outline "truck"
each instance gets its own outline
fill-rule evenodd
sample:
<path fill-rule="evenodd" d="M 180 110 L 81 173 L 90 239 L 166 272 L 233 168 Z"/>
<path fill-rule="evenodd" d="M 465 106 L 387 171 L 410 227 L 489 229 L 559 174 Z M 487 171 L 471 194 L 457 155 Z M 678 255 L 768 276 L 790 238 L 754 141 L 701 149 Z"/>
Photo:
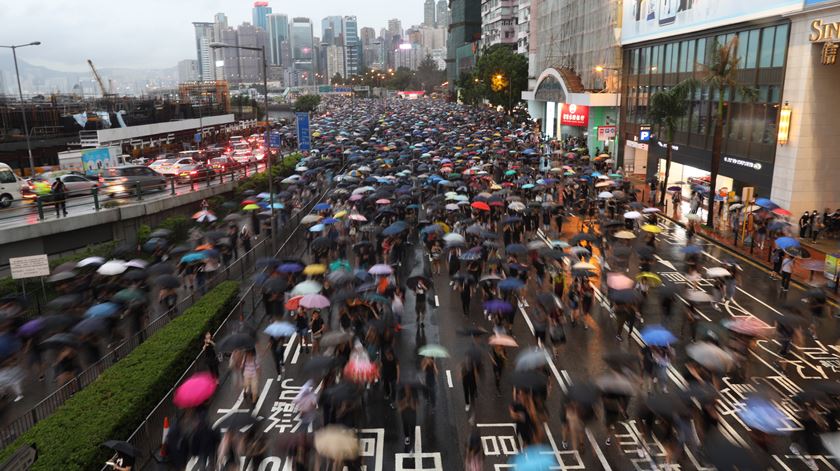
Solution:
<path fill-rule="evenodd" d="M 127 164 L 127 156 L 123 154 L 120 148 L 116 146 L 110 147 L 103 147 L 88 149 L 72 150 L 58 153 L 59 167 L 62 170 L 70 170 L 75 171 L 89 175 L 101 175 L 107 169 Z"/>

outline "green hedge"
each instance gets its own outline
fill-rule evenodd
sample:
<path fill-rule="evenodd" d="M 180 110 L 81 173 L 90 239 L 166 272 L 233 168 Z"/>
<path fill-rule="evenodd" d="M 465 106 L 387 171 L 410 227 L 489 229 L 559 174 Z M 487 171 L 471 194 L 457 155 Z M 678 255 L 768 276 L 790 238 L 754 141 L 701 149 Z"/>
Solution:
<path fill-rule="evenodd" d="M 302 158 L 302 153 L 295 152 L 274 160 L 272 168 L 272 174 L 276 180 L 284 178 L 292 175 L 297 164 Z M 261 172 L 252 175 L 247 178 L 240 180 L 237 184 L 235 191 L 236 195 L 240 195 L 247 190 L 252 190 L 257 193 L 266 192 L 268 188 L 267 172 Z M 278 191 L 275 187 L 275 192 Z"/>
<path fill-rule="evenodd" d="M 78 392 L 53 414 L 37 424 L 0 453 L 0 462 L 6 459 L 20 446 L 34 443 L 38 451 L 38 458 L 31 470 L 84 470 L 99 469 L 111 454 L 100 445 L 108 439 L 126 439 L 167 392 L 200 351 L 204 332 L 215 329 L 237 302 L 239 282 L 226 281 L 207 293 L 199 301 L 106 371 L 86 388 Z"/>

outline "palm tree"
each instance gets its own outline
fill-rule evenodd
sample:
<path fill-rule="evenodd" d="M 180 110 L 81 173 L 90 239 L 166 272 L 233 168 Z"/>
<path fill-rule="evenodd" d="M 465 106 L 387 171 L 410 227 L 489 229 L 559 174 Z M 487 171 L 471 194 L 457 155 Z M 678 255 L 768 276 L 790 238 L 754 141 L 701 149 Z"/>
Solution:
<path fill-rule="evenodd" d="M 688 79 L 668 89 L 655 93 L 650 100 L 648 114 L 652 122 L 659 127 L 660 132 L 664 127 L 666 147 L 666 163 L 664 183 L 667 184 L 670 172 L 672 157 L 672 145 L 676 128 L 680 119 L 686 115 L 688 108 L 688 97 L 694 80 Z M 664 205 L 666 192 L 662 190 L 659 204 Z"/>
<path fill-rule="evenodd" d="M 726 94 L 736 92 L 751 96 L 755 96 L 755 90 L 743 87 L 738 84 L 737 72 L 740 61 L 737 53 L 738 47 L 738 38 L 736 34 L 727 44 L 721 44 L 716 42 L 708 64 L 704 68 L 704 76 L 702 80 L 709 88 L 710 98 L 717 92 L 717 104 L 714 119 L 713 140 L 710 183 L 709 208 L 706 224 L 710 227 L 714 227 L 714 213 L 713 209 L 716 184 L 720 166 L 722 149 L 723 127 L 727 117 L 729 109 L 726 105 Z"/>

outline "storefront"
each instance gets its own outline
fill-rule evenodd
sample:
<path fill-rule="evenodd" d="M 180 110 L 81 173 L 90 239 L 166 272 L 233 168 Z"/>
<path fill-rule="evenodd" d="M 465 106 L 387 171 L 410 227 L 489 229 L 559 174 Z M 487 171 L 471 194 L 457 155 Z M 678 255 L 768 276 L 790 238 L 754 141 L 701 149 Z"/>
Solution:
<path fill-rule="evenodd" d="M 672 145 L 672 165 L 669 183 L 680 181 L 702 181 L 711 169 L 714 128 L 719 92 L 704 83 L 716 46 L 736 41 L 739 60 L 738 85 L 727 90 L 725 96 L 726 118 L 723 133 L 722 150 L 717 190 L 724 187 L 736 191 L 745 186 L 756 187 L 756 195 L 769 197 L 773 183 L 779 122 L 782 107 L 790 22 L 786 15 L 801 9 L 801 1 L 793 0 L 710 0 L 686 5 L 671 1 L 663 8 L 643 8 L 644 2 L 624 2 L 622 30 L 623 65 L 621 133 L 622 148 L 620 156 L 626 166 L 633 166 L 635 174 L 664 177 L 666 143 L 658 141 L 665 133 L 650 120 L 648 112 L 651 97 L 688 79 L 696 82 L 689 94 L 686 113 L 678 122 Z M 639 144 L 649 144 L 643 173 L 640 168 L 642 154 L 638 148 Z"/>
<path fill-rule="evenodd" d="M 840 208 L 840 167 L 837 156 L 840 145 L 840 134 L 837 130 L 837 112 L 840 108 L 840 62 L 837 57 L 840 50 L 840 0 L 806 0 L 803 12 L 791 16 L 790 48 L 783 92 L 786 117 L 790 121 L 785 128 L 785 139 L 779 142 L 776 152 L 776 168 L 772 183 L 772 199 L 795 214 L 808 211 Z"/>
<path fill-rule="evenodd" d="M 543 71 L 537 80 L 535 90 L 522 92 L 522 98 L 528 102 L 529 114 L 541 122 L 541 131 L 549 138 L 563 140 L 576 138 L 584 142 L 593 154 L 597 151 L 612 151 L 617 146 L 617 106 L 620 101 L 619 95 L 612 93 L 594 93 L 585 91 L 570 71 L 550 68 Z"/>

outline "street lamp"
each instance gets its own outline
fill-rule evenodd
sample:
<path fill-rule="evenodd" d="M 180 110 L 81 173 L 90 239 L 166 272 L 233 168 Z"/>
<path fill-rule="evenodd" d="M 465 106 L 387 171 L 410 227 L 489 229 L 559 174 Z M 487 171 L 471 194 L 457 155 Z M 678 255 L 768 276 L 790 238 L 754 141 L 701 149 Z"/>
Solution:
<path fill-rule="evenodd" d="M 16 57 L 16 49 L 19 48 L 29 46 L 36 46 L 41 44 L 40 40 L 25 44 L 5 46 L 5 45 L 0 46 L 3 48 L 7 48 L 12 50 L 20 101 L 21 105 L 21 111 L 23 119 L 24 130 L 30 166 L 30 172 L 33 177 L 35 173 L 34 166 L 34 159 L 32 154 L 26 112 L 22 92 L 18 64 Z"/>
<path fill-rule="evenodd" d="M 512 111 L 512 84 L 510 79 L 507 80 L 508 90 L 508 95 L 509 99 L 508 108 L 509 115 Z M 501 74 L 497 74 L 495 77 L 498 82 L 503 83 L 505 79 L 505 76 Z"/>
<path fill-rule="evenodd" d="M 614 159 L 613 168 L 616 168 L 618 164 L 617 157 L 619 137 L 618 128 L 620 125 L 620 118 L 619 120 L 620 113 L 619 94 L 620 90 L 614 92 L 615 96 L 615 107 L 616 115 L 615 124 L 616 128 L 615 139 L 615 150 L 616 154 Z M 620 69 L 615 67 L 608 67 L 601 65 L 596 65 L 595 71 L 602 74 L 606 71 L 620 72 Z M 604 91 L 608 90 L 607 89 L 606 77 L 604 83 Z M 654 66 L 651 70 L 655 70 Z"/>
<path fill-rule="evenodd" d="M 270 133 L 268 109 L 267 65 L 265 46 L 258 47 L 233 45 L 217 42 L 210 42 L 209 47 L 213 49 L 228 48 L 256 51 L 261 52 L 262 56 L 263 73 L 265 120 L 265 140 L 266 150 L 265 154 L 267 158 L 266 170 L 268 174 L 268 183 L 269 201 L 271 216 L 271 241 L 272 253 L 276 255 L 276 249 L 275 242 L 277 231 L 277 224 L 273 196 L 272 155 L 270 145 Z"/>

